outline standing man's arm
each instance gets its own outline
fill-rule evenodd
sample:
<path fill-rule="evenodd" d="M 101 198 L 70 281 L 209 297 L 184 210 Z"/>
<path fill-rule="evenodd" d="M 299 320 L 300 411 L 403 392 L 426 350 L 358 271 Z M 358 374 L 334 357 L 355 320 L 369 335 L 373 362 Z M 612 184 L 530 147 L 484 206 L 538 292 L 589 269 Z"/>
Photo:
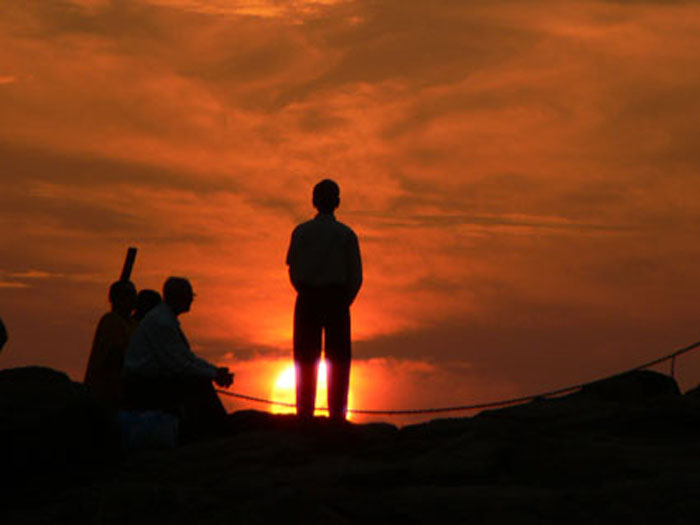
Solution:
<path fill-rule="evenodd" d="M 349 243 L 347 256 L 348 258 L 348 305 L 351 305 L 354 301 L 361 287 L 363 280 L 362 264 L 358 238 L 354 232 L 352 232 Z"/>
<path fill-rule="evenodd" d="M 296 229 L 292 234 L 288 250 L 286 259 L 286 263 L 288 266 L 290 281 L 297 292 L 299 291 L 299 284 L 297 276 L 297 252 Z"/>

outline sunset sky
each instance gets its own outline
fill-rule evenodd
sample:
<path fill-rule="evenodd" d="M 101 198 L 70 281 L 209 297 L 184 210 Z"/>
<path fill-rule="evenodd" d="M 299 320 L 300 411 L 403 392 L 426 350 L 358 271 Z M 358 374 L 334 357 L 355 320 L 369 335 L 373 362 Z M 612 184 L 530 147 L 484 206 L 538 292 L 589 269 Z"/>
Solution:
<path fill-rule="evenodd" d="M 127 246 L 139 247 L 133 278 L 138 288 L 160 288 L 167 275 L 189 276 L 198 296 L 182 323 L 197 353 L 236 372 L 235 391 L 270 398 L 281 373 L 290 363 L 293 295 L 284 261 L 292 227 L 312 216 L 311 188 L 320 178 L 331 177 L 340 183 L 342 203 L 337 216 L 358 232 L 366 279 L 353 310 L 354 348 L 351 403 L 356 408 L 414 408 L 480 402 L 543 391 L 622 370 L 700 339 L 700 3 L 696 1 L 362 0 L 11 0 L 0 3 L 0 310 L 11 339 L 0 355 L 0 368 L 34 364 L 55 367 L 81 380 L 96 322 L 107 309 L 107 287 L 118 276 Z M 677 363 L 683 389 L 700 384 L 700 353 Z M 264 407 L 229 401 L 229 409 Z"/>

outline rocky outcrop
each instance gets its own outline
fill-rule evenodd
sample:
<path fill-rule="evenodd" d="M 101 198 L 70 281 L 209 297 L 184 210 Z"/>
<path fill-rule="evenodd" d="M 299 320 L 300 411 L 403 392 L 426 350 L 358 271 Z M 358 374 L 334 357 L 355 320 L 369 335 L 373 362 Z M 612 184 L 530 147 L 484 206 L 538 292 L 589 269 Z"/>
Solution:
<path fill-rule="evenodd" d="M 110 477 L 95 475 L 91 480 L 55 486 L 55 494 L 13 503 L 7 508 L 12 523 L 45 521 L 91 523 L 380 523 L 510 523 L 525 524 L 656 523 L 673 524 L 696 523 L 700 514 L 700 400 L 695 396 L 681 396 L 665 376 L 633 373 L 568 396 L 485 412 L 470 418 L 446 418 L 401 428 L 383 424 L 337 426 L 321 419 L 305 425 L 292 416 L 277 416 L 255 411 L 237 412 L 230 417 L 231 433 L 227 437 L 167 451 L 149 452 L 125 458 Z"/>
<path fill-rule="evenodd" d="M 8 500 L 24 495 L 28 489 L 35 492 L 52 491 L 58 487 L 93 478 L 94 474 L 119 459 L 119 443 L 111 414 L 94 400 L 83 385 L 72 381 L 63 373 L 40 367 L 26 367 L 0 371 L 0 451 L 3 477 L 7 483 L 1 497 Z"/>
<path fill-rule="evenodd" d="M 663 396 L 676 396 L 681 393 L 676 382 L 672 377 L 649 370 L 639 370 L 621 374 L 585 385 L 581 390 L 582 394 L 608 401 L 619 402 L 638 402 Z"/>

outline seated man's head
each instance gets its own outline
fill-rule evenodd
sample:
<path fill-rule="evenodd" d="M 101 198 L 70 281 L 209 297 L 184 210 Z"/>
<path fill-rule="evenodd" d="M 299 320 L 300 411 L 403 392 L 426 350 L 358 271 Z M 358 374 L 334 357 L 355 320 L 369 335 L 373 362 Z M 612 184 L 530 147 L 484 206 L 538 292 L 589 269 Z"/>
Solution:
<path fill-rule="evenodd" d="M 112 306 L 112 310 L 128 318 L 134 308 L 136 300 L 136 289 L 133 283 L 128 280 L 120 280 L 115 282 L 110 286 L 109 293 L 109 301 Z"/>
<path fill-rule="evenodd" d="M 194 295 L 192 287 L 190 283 L 187 279 L 180 277 L 169 277 L 165 282 L 163 288 L 163 299 L 172 309 L 176 315 L 189 311 Z"/>
<path fill-rule="evenodd" d="M 338 184 L 332 180 L 328 179 L 324 179 L 315 185 L 313 192 L 313 197 L 312 201 L 314 206 L 319 212 L 328 214 L 332 213 L 339 206 L 340 200 L 339 196 L 340 192 Z"/>

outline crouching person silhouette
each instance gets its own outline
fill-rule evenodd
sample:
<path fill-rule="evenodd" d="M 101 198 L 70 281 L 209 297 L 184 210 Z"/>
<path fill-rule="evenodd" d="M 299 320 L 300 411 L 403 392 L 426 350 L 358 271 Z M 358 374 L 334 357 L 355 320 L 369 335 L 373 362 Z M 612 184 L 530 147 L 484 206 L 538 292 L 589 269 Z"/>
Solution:
<path fill-rule="evenodd" d="M 229 387 L 233 381 L 233 375 L 226 367 L 217 367 L 194 354 L 177 318 L 190 310 L 194 295 L 190 281 L 179 277 L 169 277 L 163 286 L 163 302 L 147 313 L 132 336 L 126 354 L 124 369 L 125 389 L 127 407 L 133 410 L 156 410 L 174 413 L 181 418 L 181 436 L 184 441 L 223 434 L 226 424 L 226 412 L 212 385 L 212 381 L 222 387 Z"/>
<path fill-rule="evenodd" d="M 294 316 L 293 348 L 296 371 L 296 392 L 297 414 L 303 418 L 311 418 L 314 412 L 318 369 L 322 348 L 322 336 L 325 336 L 325 354 L 327 366 L 328 402 L 330 419 L 343 421 L 346 417 L 351 361 L 351 331 L 350 308 L 362 284 L 362 268 L 358 239 L 352 229 L 336 220 L 334 212 L 340 203 L 340 189 L 334 181 L 325 178 L 314 187 L 312 203 L 318 212 L 315 218 L 297 226 L 293 232 L 287 256 L 290 280 L 297 292 Z"/>

